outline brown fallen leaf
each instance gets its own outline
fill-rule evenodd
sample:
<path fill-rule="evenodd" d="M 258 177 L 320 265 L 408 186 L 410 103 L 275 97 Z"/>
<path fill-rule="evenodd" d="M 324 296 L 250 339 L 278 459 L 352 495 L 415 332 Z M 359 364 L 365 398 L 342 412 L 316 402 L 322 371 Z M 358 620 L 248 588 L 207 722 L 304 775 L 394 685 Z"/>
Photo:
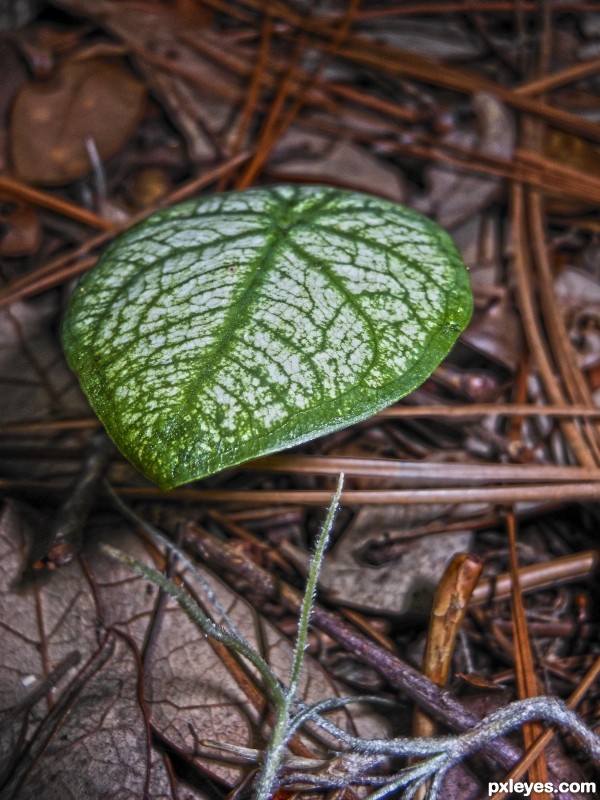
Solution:
<path fill-rule="evenodd" d="M 120 61 L 93 58 L 85 61 L 69 60 L 64 62 L 49 80 L 29 83 L 20 90 L 14 104 L 11 120 L 10 135 L 11 157 L 16 174 L 24 181 L 45 185 L 65 184 L 78 179 L 92 171 L 87 142 L 91 138 L 101 159 L 105 160 L 115 154 L 125 143 L 141 119 L 145 108 L 145 87 Z"/>
<path fill-rule="evenodd" d="M 85 798 L 103 797 L 200 800 L 204 794 L 168 784 L 162 751 L 151 746 L 150 734 L 178 754 L 181 762 L 200 779 L 208 774 L 225 786 L 234 787 L 246 771 L 214 760 L 201 743 L 205 740 L 251 748 L 263 747 L 264 703 L 261 688 L 255 688 L 258 704 L 203 633 L 193 625 L 175 601 L 162 599 L 156 587 L 98 552 L 95 543 L 100 539 L 153 566 L 151 556 L 143 543 L 114 517 L 92 520 L 92 541 L 82 561 L 76 560 L 33 586 L 17 587 L 34 533 L 19 507 L 8 503 L 0 517 L 0 786 L 2 800 Z M 290 642 L 232 591 L 205 570 L 200 570 L 244 636 L 265 655 L 276 673 L 285 681 L 293 655 Z M 315 661 L 307 657 L 300 695 L 309 702 L 339 693 L 337 688 Z M 380 718 L 360 713 L 335 712 L 333 720 L 379 736 L 386 732 Z M 81 656 L 78 664 L 56 678 L 50 690 L 41 697 L 34 693 L 76 650 Z M 178 575 L 203 603 L 206 593 L 194 576 L 185 571 Z M 312 742 L 306 744 L 315 754 L 328 756 Z M 243 667 L 246 680 L 252 684 L 252 669 Z M 26 705 L 33 692 L 36 704 Z"/>
<path fill-rule="evenodd" d="M 66 365 L 58 341 L 50 334 L 58 310 L 56 298 L 47 298 L 41 303 L 15 303 L 10 308 L 0 312 L 0 419 L 3 424 L 28 420 L 43 419 L 51 415 L 76 416 L 87 413 L 89 408 Z"/>
<path fill-rule="evenodd" d="M 18 507 L 7 503 L 0 517 L 0 546 L 2 555 L 0 578 L 1 659 L 0 672 L 0 794 L 4 800 L 62 800 L 66 797 L 76 798 L 109 796 L 119 798 L 144 797 L 147 786 L 153 800 L 173 799 L 165 765 L 160 754 L 149 751 L 149 735 L 138 696 L 135 652 L 124 640 L 97 628 L 97 610 L 79 564 L 60 573 L 59 578 L 44 585 L 17 588 L 26 548 L 34 534 Z M 36 691 L 63 663 L 71 661 L 72 667 L 57 677 L 43 696 Z"/>

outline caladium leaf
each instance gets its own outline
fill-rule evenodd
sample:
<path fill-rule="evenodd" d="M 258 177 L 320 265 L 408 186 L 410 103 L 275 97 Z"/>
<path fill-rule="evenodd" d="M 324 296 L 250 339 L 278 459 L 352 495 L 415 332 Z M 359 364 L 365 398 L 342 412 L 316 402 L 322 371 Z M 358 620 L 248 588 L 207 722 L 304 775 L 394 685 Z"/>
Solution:
<path fill-rule="evenodd" d="M 146 476 L 167 489 L 242 462 L 314 438 L 372 415 L 417 387 L 444 358 L 471 317 L 472 301 L 468 274 L 450 238 L 437 225 L 414 211 L 374 197 L 320 186 L 279 186 L 201 198 L 158 212 L 118 239 L 80 282 L 72 298 L 63 327 L 63 347 L 92 406 L 118 447 Z"/>

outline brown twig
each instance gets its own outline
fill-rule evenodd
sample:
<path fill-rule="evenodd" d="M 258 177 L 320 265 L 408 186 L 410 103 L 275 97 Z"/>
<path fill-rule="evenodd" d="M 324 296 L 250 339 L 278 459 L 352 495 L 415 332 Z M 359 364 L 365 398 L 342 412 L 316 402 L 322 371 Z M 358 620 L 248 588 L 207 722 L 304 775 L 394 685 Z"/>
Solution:
<path fill-rule="evenodd" d="M 596 550 L 589 550 L 557 558 L 553 560 L 519 568 L 518 572 L 521 594 L 552 588 L 564 582 L 589 579 L 598 569 L 600 565 L 600 552 Z M 470 600 L 470 605 L 478 605 L 494 601 L 500 601 L 508 599 L 511 594 L 512 580 L 511 573 L 503 573 L 494 578 L 487 578 L 480 580 L 474 590 Z"/>
<path fill-rule="evenodd" d="M 80 548 L 83 528 L 97 495 L 106 470 L 115 451 L 112 444 L 104 433 L 100 432 L 95 436 L 90 453 L 83 464 L 81 473 L 69 493 L 67 498 L 58 511 L 51 526 L 48 550 L 40 565 L 52 569 L 69 564 Z"/>
<path fill-rule="evenodd" d="M 36 206 L 42 207 L 94 228 L 109 231 L 115 227 L 113 222 L 93 212 L 43 191 L 36 189 L 8 176 L 0 176 L 0 196 L 5 195 L 12 199 L 19 199 Z"/>
<path fill-rule="evenodd" d="M 504 781 L 505 783 L 511 779 L 515 782 L 519 781 L 535 760 L 544 750 L 552 740 L 555 734 L 554 730 L 549 729 L 544 732 L 532 743 L 523 757 L 519 762 L 507 775 Z M 596 680 L 600 674 L 600 657 L 598 657 L 583 679 L 578 687 L 567 700 L 568 708 L 575 709 Z M 503 791 L 500 791 L 493 795 L 492 800 L 504 800 L 508 793 Z"/>

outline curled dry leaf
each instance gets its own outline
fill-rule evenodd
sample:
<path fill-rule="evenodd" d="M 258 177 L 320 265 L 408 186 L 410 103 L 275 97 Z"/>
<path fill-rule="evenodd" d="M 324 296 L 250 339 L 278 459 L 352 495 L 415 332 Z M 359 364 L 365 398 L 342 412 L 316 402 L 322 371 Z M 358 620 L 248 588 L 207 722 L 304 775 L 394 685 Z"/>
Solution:
<path fill-rule="evenodd" d="M 118 61 L 103 59 L 91 59 L 83 61 L 65 61 L 49 81 L 30 83 L 21 89 L 15 101 L 11 121 L 11 154 L 15 173 L 24 181 L 46 185 L 62 184 L 74 181 L 89 173 L 92 167 L 86 144 L 91 136 L 101 159 L 106 160 L 124 145 L 142 117 L 145 106 L 145 88 L 129 70 Z"/>
<path fill-rule="evenodd" d="M 86 554 L 86 573 L 78 560 L 52 574 L 46 584 L 15 590 L 33 534 L 17 508 L 8 504 L 0 518 L 0 620 L 2 641 L 0 666 L 0 730 L 0 776 L 9 782 L 0 787 L 2 800 L 27 800 L 38 797 L 55 799 L 110 796 L 124 800 L 134 797 L 193 799 L 202 796 L 180 786 L 179 793 L 167 785 L 161 754 L 149 745 L 147 723 L 162 741 L 176 749 L 190 768 L 232 787 L 239 780 L 241 771 L 204 757 L 199 742 L 206 739 L 260 749 L 263 741 L 257 733 L 264 719 L 262 693 L 258 689 L 259 707 L 251 701 L 209 640 L 192 624 L 174 600 L 163 603 L 156 588 L 124 566 L 98 554 L 94 545 Z M 266 656 L 276 673 L 285 681 L 291 661 L 291 647 L 288 640 L 258 616 L 238 596 L 208 573 L 201 571 L 244 636 Z M 76 650 L 81 660 L 55 685 L 50 706 L 47 697 L 39 698 L 29 712 L 25 740 L 18 742 L 27 699 L 55 667 Z M 92 534 L 148 564 L 150 558 L 140 541 L 112 519 L 106 524 L 98 523 Z M 338 692 L 314 660 L 307 659 L 300 696 L 311 702 Z M 383 735 L 381 722 L 363 714 L 357 727 L 364 734 Z M 196 597 L 205 598 L 204 590 L 188 573 L 184 577 Z M 333 716 L 337 723 L 347 726 L 349 718 L 344 711 Z M 143 676 L 139 666 L 145 646 Z"/>

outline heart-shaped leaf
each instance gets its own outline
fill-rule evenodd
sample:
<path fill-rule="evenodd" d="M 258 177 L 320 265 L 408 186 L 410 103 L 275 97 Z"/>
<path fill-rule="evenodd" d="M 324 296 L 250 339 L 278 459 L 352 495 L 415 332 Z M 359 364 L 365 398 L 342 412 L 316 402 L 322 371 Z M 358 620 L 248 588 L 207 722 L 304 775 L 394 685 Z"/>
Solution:
<path fill-rule="evenodd" d="M 63 344 L 68 359 L 92 405 L 119 449 L 144 473 L 163 488 L 171 488 L 244 461 L 306 441 L 372 415 L 417 387 L 446 355 L 471 316 L 472 303 L 468 274 L 451 240 L 438 226 L 412 210 L 371 196 L 319 186 L 280 186 L 203 198 L 156 213 L 116 241 L 76 288 L 64 323 Z"/>

